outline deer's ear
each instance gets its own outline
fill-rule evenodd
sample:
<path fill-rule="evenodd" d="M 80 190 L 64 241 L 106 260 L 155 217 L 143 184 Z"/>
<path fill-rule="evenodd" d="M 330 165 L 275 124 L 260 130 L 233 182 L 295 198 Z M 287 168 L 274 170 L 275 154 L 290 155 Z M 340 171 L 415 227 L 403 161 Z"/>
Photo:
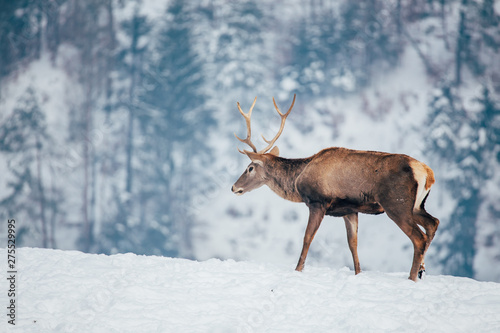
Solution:
<path fill-rule="evenodd" d="M 276 146 L 268 153 L 275 156 L 279 156 L 279 148 Z"/>

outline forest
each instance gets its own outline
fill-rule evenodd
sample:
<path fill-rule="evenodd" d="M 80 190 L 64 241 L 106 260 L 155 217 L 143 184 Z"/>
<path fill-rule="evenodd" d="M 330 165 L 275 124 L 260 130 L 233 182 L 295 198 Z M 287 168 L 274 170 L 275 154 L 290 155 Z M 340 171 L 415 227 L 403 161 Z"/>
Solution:
<path fill-rule="evenodd" d="M 0 9 L 0 218 L 18 220 L 18 246 L 78 250 L 90 253 L 132 253 L 204 260 L 214 258 L 276 262 L 293 268 L 299 253 L 307 218 L 306 206 L 286 202 L 263 188 L 243 197 L 235 197 L 229 189 L 249 161 L 236 150 L 243 148 L 233 135 L 244 137 L 245 124 L 235 105 L 240 102 L 245 113 L 258 95 L 252 122 L 256 137 L 272 137 L 280 124 L 271 99 L 287 110 L 295 93 L 298 99 L 278 144 L 284 157 L 307 157 L 330 145 L 408 154 L 433 167 L 437 181 L 427 201 L 428 211 L 442 221 L 427 258 L 433 272 L 500 282 L 500 3 L 490 0 L 390 0 L 333 1 L 209 0 L 198 1 L 108 0 L 1 0 Z M 360 216 L 360 258 L 366 270 L 408 271 L 412 244 L 389 218 Z M 342 267 L 351 265 L 343 222 L 332 219 L 320 230 L 311 250 L 311 265 Z M 0 229 L 0 245 L 5 241 L 6 228 Z"/>

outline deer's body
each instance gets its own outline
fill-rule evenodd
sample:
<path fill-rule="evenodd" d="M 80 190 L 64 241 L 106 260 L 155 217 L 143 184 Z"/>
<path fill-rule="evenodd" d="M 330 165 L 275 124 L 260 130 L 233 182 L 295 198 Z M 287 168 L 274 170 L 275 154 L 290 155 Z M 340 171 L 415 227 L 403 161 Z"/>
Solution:
<path fill-rule="evenodd" d="M 384 213 L 383 209 L 378 203 L 376 190 L 380 187 L 398 186 L 402 178 L 413 177 L 410 164 L 420 163 L 409 156 L 366 151 L 359 151 L 333 147 L 323 150 L 311 157 L 303 159 L 289 159 L 273 156 L 268 159 L 268 171 L 271 181 L 268 185 L 272 190 L 283 198 L 295 202 L 303 202 L 307 204 L 319 202 L 325 202 L 329 206 L 325 215 L 342 216 L 354 213 L 377 214 Z M 397 170 L 390 164 L 394 160 L 402 161 Z"/>
<path fill-rule="evenodd" d="M 310 214 L 301 255 L 296 269 L 302 271 L 310 244 L 325 215 L 344 217 L 349 245 L 353 258 L 356 275 L 361 271 L 357 251 L 358 213 L 373 214 L 386 213 L 403 231 L 410 239 L 414 246 L 414 255 L 412 267 L 410 271 L 410 279 L 415 280 L 424 269 L 424 257 L 440 222 L 425 211 L 424 204 L 431 186 L 434 182 L 434 174 L 428 166 L 406 155 L 369 151 L 352 150 L 344 148 L 327 148 L 308 158 L 300 159 L 289 159 L 278 157 L 277 147 L 267 153 L 281 133 L 286 118 L 294 104 L 285 115 L 278 111 L 282 117 L 282 125 L 278 134 L 265 150 L 258 152 L 243 151 L 253 161 L 232 188 L 233 193 L 241 195 L 265 184 L 281 197 L 294 202 L 304 202 L 309 208 Z M 249 134 L 244 142 L 250 141 L 249 117 L 251 110 L 247 116 L 240 110 L 246 117 Z M 425 233 L 418 226 L 424 227 Z"/>

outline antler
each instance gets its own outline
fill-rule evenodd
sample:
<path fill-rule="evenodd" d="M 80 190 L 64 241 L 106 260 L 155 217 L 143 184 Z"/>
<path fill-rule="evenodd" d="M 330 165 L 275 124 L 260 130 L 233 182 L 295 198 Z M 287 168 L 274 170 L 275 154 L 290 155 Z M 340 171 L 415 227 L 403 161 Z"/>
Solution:
<path fill-rule="evenodd" d="M 262 137 L 266 143 L 268 143 L 267 147 L 257 152 L 256 146 L 251 142 L 251 114 L 256 102 L 257 97 L 255 97 L 254 101 L 247 114 L 244 113 L 241 108 L 238 101 L 237 104 L 239 111 L 245 119 L 247 127 L 247 135 L 246 139 L 242 139 L 237 136 L 235 132 L 234 136 L 240 141 L 249 145 L 255 153 L 263 154 L 270 150 L 283 131 L 285 123 L 287 117 L 290 113 L 293 107 L 295 102 L 296 94 L 294 94 L 293 100 L 291 105 L 288 111 L 284 114 L 280 111 L 273 96 L 273 102 L 275 107 L 281 118 L 281 123 L 280 128 L 276 136 L 271 140 L 267 140 L 263 135 Z M 238 148 L 238 151 L 243 154 L 247 151 L 242 151 Z"/>
<path fill-rule="evenodd" d="M 240 141 L 247 144 L 252 148 L 254 152 L 258 152 L 255 146 L 251 141 L 251 114 L 256 102 L 257 97 L 255 97 L 254 101 L 248 113 L 246 114 L 243 112 L 240 106 L 239 102 L 237 102 L 237 104 L 239 111 L 245 119 L 246 120 L 247 130 L 247 136 L 244 140 L 240 138 L 234 133 L 235 137 Z M 238 150 L 240 153 L 245 154 L 245 152 L 240 150 L 238 147 Z"/>
<path fill-rule="evenodd" d="M 282 114 L 277 105 L 273 96 L 273 102 L 275 107 L 281 118 L 281 123 L 280 128 L 277 134 L 273 139 L 269 141 L 263 136 L 261 137 L 265 140 L 264 141 L 268 143 L 268 146 L 262 150 L 257 153 L 261 154 L 265 153 L 272 148 L 274 144 L 281 134 L 284 128 L 285 122 L 287 117 L 290 113 L 294 105 L 296 94 L 294 94 L 294 97 L 291 105 L 288 111 L 284 114 Z"/>

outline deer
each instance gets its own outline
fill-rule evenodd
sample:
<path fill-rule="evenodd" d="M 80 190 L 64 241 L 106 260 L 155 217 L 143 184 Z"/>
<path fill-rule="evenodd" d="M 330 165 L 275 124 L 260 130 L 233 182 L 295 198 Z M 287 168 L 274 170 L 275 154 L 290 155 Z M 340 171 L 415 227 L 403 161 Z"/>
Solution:
<path fill-rule="evenodd" d="M 280 157 L 278 148 L 275 143 L 282 133 L 287 118 L 295 104 L 295 94 L 290 107 L 284 115 L 278 107 L 273 96 L 274 107 L 281 118 L 280 128 L 274 138 L 269 140 L 262 136 L 267 145 L 264 149 L 258 150 L 251 140 L 251 114 L 257 100 L 256 96 L 247 114 L 243 112 L 238 101 L 236 106 L 246 122 L 247 136 L 244 140 L 234 134 L 239 141 L 248 145 L 253 151 L 237 149 L 252 161 L 230 189 L 235 195 L 242 195 L 265 185 L 282 198 L 294 202 L 303 202 L 309 209 L 309 217 L 303 241 L 302 250 L 295 271 L 303 270 L 310 245 L 321 223 L 325 216 L 343 217 L 347 233 L 347 241 L 352 257 L 356 276 L 361 270 L 357 251 L 358 237 L 358 214 L 381 214 L 385 212 L 410 239 L 414 248 L 413 260 L 409 275 L 409 279 L 415 282 L 423 277 L 425 270 L 424 258 L 439 225 L 439 220 L 426 212 L 424 205 L 435 179 L 432 169 L 425 164 L 407 155 L 374 151 L 354 150 L 341 147 L 332 147 L 324 149 L 310 157 L 293 159 Z"/>

